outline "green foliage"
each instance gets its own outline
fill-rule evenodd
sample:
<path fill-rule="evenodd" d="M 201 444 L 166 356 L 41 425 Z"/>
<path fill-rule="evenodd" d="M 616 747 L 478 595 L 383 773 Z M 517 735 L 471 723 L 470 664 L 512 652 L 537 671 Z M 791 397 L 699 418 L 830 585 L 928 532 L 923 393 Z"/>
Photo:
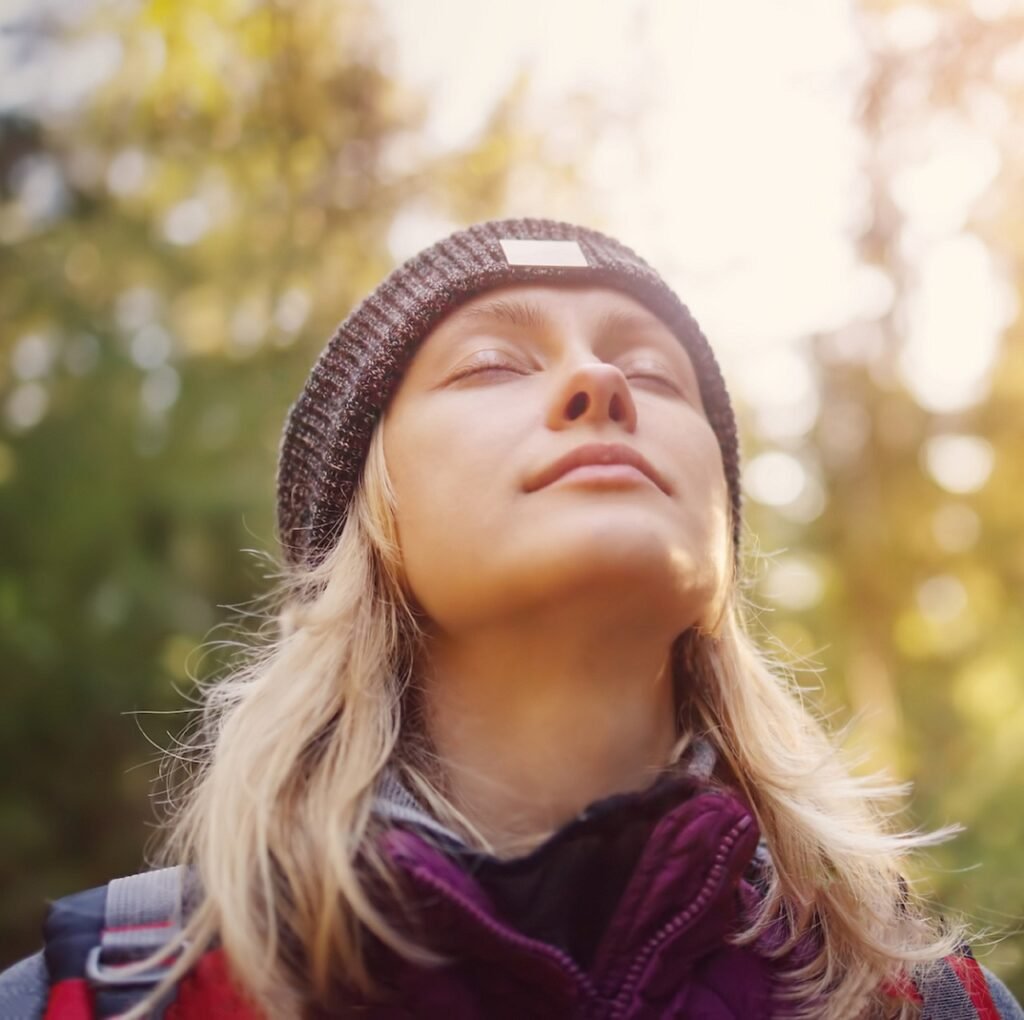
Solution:
<path fill-rule="evenodd" d="M 266 587 L 267 565 L 243 550 L 274 551 L 273 482 L 280 425 L 321 345 L 345 313 L 394 263 L 386 244 L 389 226 L 406 204 L 428 194 L 437 213 L 480 219 L 499 212 L 514 109 L 506 103 L 497 122 L 465 151 L 431 156 L 421 144 L 422 100 L 402 91 L 389 74 L 387 48 L 363 5 L 325 0 L 294 5 L 153 1 L 123 14 L 101 7 L 89 22 L 44 31 L 55 67 L 77 45 L 101 39 L 120 52 L 108 77 L 72 110 L 0 118 L 0 317 L 4 321 L 0 378 L 5 416 L 0 441 L 0 597 L 5 711 L 0 717 L 0 889 L 0 956 L 7 960 L 34 946 L 45 901 L 141 866 L 155 753 L 146 741 L 166 745 L 187 719 L 126 713 L 180 710 L 199 662 L 189 655 L 228 614 L 223 607 L 247 602 Z M 41 27 L 27 18 L 20 28 L 29 44 Z"/>
<path fill-rule="evenodd" d="M 808 348 L 821 407 L 812 429 L 771 445 L 800 460 L 821 483 L 826 498 L 819 513 L 794 516 L 754 505 L 750 517 L 762 550 L 813 569 L 820 583 L 820 597 L 777 602 L 761 623 L 823 671 L 822 704 L 838 724 L 848 724 L 849 745 L 869 769 L 882 769 L 914 785 L 909 822 L 927 830 L 958 822 L 965 833 L 931 853 L 920 869 L 921 891 L 933 896 L 949 916 L 964 918 L 975 933 L 978 952 L 1024 999 L 1024 878 L 1018 860 L 1024 837 L 1024 536 L 1021 517 L 1024 486 L 1024 325 L 1018 315 L 1003 334 L 988 394 L 979 402 L 947 412 L 920 407 L 901 357 L 905 351 L 911 302 L 930 240 L 901 208 L 898 173 L 933 154 L 921 138 L 931 125 L 963 124 L 983 134 L 998 154 L 999 171 L 983 197 L 948 234 L 980 238 L 995 255 L 1017 302 L 1024 283 L 1019 113 L 1024 107 L 1020 76 L 992 74 L 1024 31 L 1024 18 L 1014 15 L 984 21 L 955 5 L 925 5 L 912 15 L 935 25 L 935 39 L 904 49 L 885 44 L 885 17 L 900 17 L 902 3 L 864 3 L 865 37 L 873 42 L 869 76 L 860 95 L 859 120 L 865 139 L 864 177 L 870 214 L 856 240 L 863 260 L 890 280 L 895 300 L 883 311 L 811 340 Z M 754 597 L 770 607 L 778 587 L 770 558 Z M 959 336 L 964 360 L 983 336 Z M 986 103 L 1006 111 L 1006 120 L 985 117 Z M 942 447 L 949 437 L 967 437 L 966 446 Z"/>
<path fill-rule="evenodd" d="M 510 173 L 569 202 L 573 172 L 545 162 L 544 146 L 518 122 L 519 83 L 467 151 L 434 153 L 423 134 L 424 100 L 404 91 L 392 74 L 390 49 L 367 7 L 353 0 L 250 4 L 235 0 L 150 0 L 135 7 L 96 7 L 81 21 L 21 24 L 30 61 L 44 48 L 54 74 L 83 45 L 110 53 L 106 74 L 71 105 L 0 115 L 0 614 L 4 709 L 0 717 L 0 960 L 34 949 L 44 901 L 140 867 L 155 752 L 185 717 L 125 713 L 179 711 L 200 664 L 191 653 L 229 613 L 265 589 L 268 565 L 243 549 L 273 550 L 273 477 L 280 424 L 312 361 L 339 319 L 395 262 L 386 239 L 410 208 L 463 223 L 505 212 Z M 849 729 L 852 748 L 916 785 L 912 820 L 928 829 L 959 820 L 967 834 L 934 853 L 927 890 L 982 928 L 1011 933 L 990 960 L 1024 996 L 1024 879 L 1017 859 L 1024 840 L 1024 545 L 1020 494 L 1024 489 L 1024 330 L 1019 321 L 1005 335 L 992 393 L 968 411 L 942 416 L 919 407 L 896 373 L 915 265 L 892 189 L 901 133 L 933 114 L 1021 107 L 1021 95 L 987 73 L 1020 34 L 937 3 L 945 33 L 926 54 L 873 52 L 858 114 L 865 135 L 868 218 L 856 241 L 863 260 L 888 276 L 897 298 L 886 312 L 807 342 L 821 406 L 812 428 L 779 440 L 750 416 L 747 455 L 772 448 L 799 459 L 820 485 L 825 509 L 777 510 L 751 502 L 748 517 L 764 551 L 783 549 L 754 591 L 766 627 L 787 647 L 825 667 L 821 704 Z M 1003 258 L 1018 294 L 1024 284 L 1020 149 L 1009 122 L 993 116 L 1003 169 L 968 225 Z M 952 493 L 928 467 L 928 440 L 947 432 L 980 437 L 992 452 L 992 471 L 983 485 Z M 780 564 L 804 570 L 779 599 Z M 601 110 L 576 97 L 576 120 L 600 119 Z M 889 1 L 861 4 L 869 37 L 871 8 L 899 8 Z"/>

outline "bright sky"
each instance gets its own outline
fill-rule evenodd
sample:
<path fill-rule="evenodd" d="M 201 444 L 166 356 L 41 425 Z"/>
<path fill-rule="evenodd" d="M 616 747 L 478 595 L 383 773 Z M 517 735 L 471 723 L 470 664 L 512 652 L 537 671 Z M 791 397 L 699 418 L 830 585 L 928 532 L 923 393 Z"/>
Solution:
<path fill-rule="evenodd" d="M 577 167 L 586 185 L 577 192 L 552 191 L 548 179 L 522 163 L 512 166 L 509 213 L 579 220 L 606 230 L 635 248 L 659 269 L 687 302 L 719 353 L 730 386 L 756 410 L 762 437 L 781 442 L 804 435 L 818 413 L 814 387 L 802 346 L 810 334 L 860 323 L 839 345 L 853 358 L 871 341 L 871 321 L 891 308 L 894 285 L 882 270 L 859 264 L 851 241 L 868 213 L 860 167 L 868 152 L 855 122 L 858 91 L 868 66 L 852 0 L 671 0 L 523 0 L 483 3 L 478 0 L 373 0 L 393 40 L 397 74 L 428 102 L 427 130 L 415 142 L 442 151 L 471 142 L 521 70 L 527 72 L 527 120 L 543 138 L 545 152 Z M 967 228 L 968 213 L 1000 171 L 1000 152 L 992 140 L 1000 97 L 992 95 L 977 115 L 936 110 L 882 140 L 894 168 L 893 199 L 908 219 L 901 245 L 911 271 L 900 372 L 920 404 L 934 411 L 957 411 L 985 397 L 1002 330 L 1016 312 L 1015 297 L 990 249 Z M 26 63 L 14 59 L 18 39 L 0 37 L 0 109 L 35 109 L 66 116 L 121 63 L 124 48 L 114 33 L 93 33 Z M 55 162 L 38 159 L 11 179 L 28 218 L 42 220 L 59 207 L 62 184 Z M 397 260 L 452 230 L 425 196 L 398 218 L 388 239 Z M 905 2 L 887 15 L 880 32 L 888 47 L 909 52 L 932 41 L 938 24 L 929 6 Z M 164 232 L 176 244 L 193 244 L 211 225 L 207 197 L 198 196 L 171 211 Z M 45 7 L 49 17 L 75 19 L 82 9 L 66 0 L 7 0 L 10 18 Z M 140 153 L 120 154 L 108 169 L 112 190 L 146 172 Z M 589 96 L 598 142 L 590 147 L 583 113 L 567 101 L 574 94 Z M 1019 0 L 969 0 L 978 17 L 996 17 Z M 993 73 L 1024 76 L 1024 46 L 1016 60 Z M 411 156 L 399 143 L 391 157 L 404 165 Z"/>
<path fill-rule="evenodd" d="M 884 271 L 859 263 L 852 241 L 870 215 L 861 168 L 869 153 L 854 117 L 868 63 L 855 0 L 537 0 L 373 0 L 394 42 L 394 73 L 427 102 L 424 134 L 396 141 L 387 156 L 404 172 L 423 150 L 446 151 L 471 143 L 520 73 L 525 73 L 527 130 L 542 136 L 545 156 L 576 167 L 585 187 L 553 190 L 549 177 L 522 160 L 511 165 L 508 213 L 576 220 L 606 230 L 652 261 L 689 305 L 719 354 L 729 386 L 753 411 L 764 449 L 744 466 L 747 494 L 796 522 L 821 514 L 826 498 L 813 458 L 799 448 L 820 410 L 806 339 L 826 331 L 841 356 L 867 360 L 880 335 L 873 322 L 890 311 L 896 288 Z M 910 273 L 901 314 L 901 377 L 922 406 L 936 412 L 957 412 L 986 397 L 1002 331 L 1016 313 L 1015 293 L 991 249 L 969 230 L 969 213 L 1002 169 L 994 138 L 1013 114 L 997 91 L 999 78 L 1024 82 L 1024 44 L 991 69 L 996 85 L 969 111 L 926 109 L 870 145 L 879 145 L 892 172 L 892 199 L 907 219 L 898 244 Z M 115 33 L 100 31 L 18 60 L 18 36 L 0 34 L 0 110 L 26 109 L 67 117 L 122 63 L 125 48 Z M 954 497 L 984 486 L 992 469 L 992 448 L 983 438 L 952 432 L 933 436 L 922 452 L 922 466 Z M 8 423 L 29 429 L 46 414 L 47 392 L 40 380 L 51 353 L 43 337 L 27 336 L 12 351 L 12 369 L 21 382 L 4 406 Z M 64 186 L 57 162 L 38 158 L 12 170 L 9 181 L 26 220 L 41 223 L 60 213 Z M 178 374 L 164 362 L 172 347 L 168 334 L 138 330 L 131 353 L 146 374 L 142 395 L 147 406 L 165 412 L 178 396 Z M 404 259 L 461 224 L 447 222 L 424 194 L 397 218 L 387 238 L 396 261 Z M 927 4 L 896 4 L 876 29 L 887 47 L 910 55 L 933 42 L 939 23 Z M 776 562 L 769 580 L 776 600 L 798 609 L 819 599 L 823 585 L 816 565 L 792 556 Z M 217 197 L 199 193 L 171 209 L 162 227 L 170 242 L 187 246 L 201 239 L 216 217 Z M 106 178 L 115 195 L 136 188 L 146 172 L 144 153 L 131 149 L 112 158 Z M 5 0 L 10 18 L 33 12 L 73 23 L 89 7 L 70 0 Z M 976 538 L 977 520 L 955 505 L 934 527 L 945 548 L 962 548 Z M 862 408 L 831 409 L 826 424 L 837 442 L 855 446 L 867 432 Z M 283 295 L 274 317 L 292 333 L 305 321 L 310 296 L 295 289 Z M 920 593 L 923 610 L 960 605 L 962 592 L 941 578 Z M 978 18 L 996 18 L 1024 0 L 967 0 Z M 132 314 L 133 293 L 119 299 L 119 316 Z M 913 92 L 912 70 L 899 87 Z"/>
<path fill-rule="evenodd" d="M 851 4 L 835 0 L 661 0 L 600 5 L 584 0 L 519 0 L 515 3 L 439 0 L 421 4 L 377 0 L 395 35 L 400 74 L 429 97 L 428 135 L 440 149 L 470 140 L 520 68 L 529 68 L 531 117 L 554 149 L 573 154 L 574 126 L 551 117 L 570 91 L 592 90 L 609 113 L 596 153 L 580 169 L 599 197 L 603 228 L 634 247 L 661 271 L 689 305 L 719 351 L 732 387 L 797 433 L 809 425 L 796 410 L 813 400 L 807 368 L 796 353 L 807 334 L 886 312 L 892 300 L 892 283 L 880 272 L 858 264 L 850 239 L 864 210 L 859 165 L 865 151 L 852 116 L 865 59 Z M 920 285 L 910 304 L 903 375 L 920 402 L 936 411 L 957 410 L 984 396 L 1001 329 L 1013 314 L 1012 301 L 985 246 L 963 228 L 966 213 L 999 169 L 998 151 L 973 124 L 949 116 L 908 139 L 906 168 L 896 196 L 910 218 Z M 398 223 L 391 237 L 395 257 L 407 257 L 451 227 L 421 207 Z M 887 40 L 902 48 L 927 42 L 933 28 L 927 8 L 906 5 L 885 23 Z M 510 212 L 572 219 L 578 211 L 530 187 L 529 175 L 515 176 Z"/>

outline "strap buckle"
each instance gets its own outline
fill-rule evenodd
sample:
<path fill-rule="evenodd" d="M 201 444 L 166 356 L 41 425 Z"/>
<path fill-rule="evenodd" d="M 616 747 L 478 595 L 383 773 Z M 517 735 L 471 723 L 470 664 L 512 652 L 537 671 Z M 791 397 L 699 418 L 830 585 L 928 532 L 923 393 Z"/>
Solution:
<path fill-rule="evenodd" d="M 158 984 L 171 970 L 174 960 L 166 964 L 133 973 L 125 973 L 125 970 L 131 967 L 131 962 L 114 964 L 103 962 L 102 957 L 104 946 L 96 945 L 89 951 L 85 965 L 85 975 L 90 983 L 109 987 L 114 986 L 149 986 Z M 175 952 L 174 956 L 175 960 L 179 954 Z"/>

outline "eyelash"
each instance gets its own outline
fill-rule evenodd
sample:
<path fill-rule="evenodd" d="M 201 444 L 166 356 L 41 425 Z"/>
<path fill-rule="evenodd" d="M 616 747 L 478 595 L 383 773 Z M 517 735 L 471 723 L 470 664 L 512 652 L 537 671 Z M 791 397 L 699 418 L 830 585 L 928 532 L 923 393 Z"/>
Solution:
<path fill-rule="evenodd" d="M 653 381 L 668 388 L 675 394 L 682 395 L 682 390 L 670 373 L 658 370 L 653 367 L 644 367 L 638 370 L 631 370 L 628 366 L 622 370 L 627 379 L 641 379 Z"/>
<path fill-rule="evenodd" d="M 528 374 L 523 367 L 509 360 L 492 359 L 487 361 L 479 360 L 470 363 L 455 371 L 448 381 L 453 383 L 465 378 L 490 372 L 507 372 L 516 375 Z M 667 388 L 676 394 L 683 396 L 681 388 L 669 374 L 651 368 L 631 371 L 629 366 L 621 370 L 627 379 L 649 380 Z"/>
<path fill-rule="evenodd" d="M 519 375 L 527 374 L 522 367 L 510 361 L 492 358 L 488 360 L 478 359 L 456 370 L 449 378 L 448 382 L 454 382 L 467 377 L 492 371 L 509 372 Z"/>

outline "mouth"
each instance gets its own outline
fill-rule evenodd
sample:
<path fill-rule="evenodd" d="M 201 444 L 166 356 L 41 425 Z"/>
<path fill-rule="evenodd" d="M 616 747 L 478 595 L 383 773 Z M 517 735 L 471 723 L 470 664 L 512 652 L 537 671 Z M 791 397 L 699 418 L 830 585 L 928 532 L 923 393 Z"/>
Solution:
<path fill-rule="evenodd" d="M 532 492 L 547 486 L 573 471 L 583 468 L 608 468 L 610 473 L 616 468 L 630 469 L 643 475 L 663 492 L 670 495 L 672 490 L 664 478 L 642 454 L 627 445 L 618 443 L 588 443 L 575 448 L 530 478 L 525 487 L 525 492 Z"/>

